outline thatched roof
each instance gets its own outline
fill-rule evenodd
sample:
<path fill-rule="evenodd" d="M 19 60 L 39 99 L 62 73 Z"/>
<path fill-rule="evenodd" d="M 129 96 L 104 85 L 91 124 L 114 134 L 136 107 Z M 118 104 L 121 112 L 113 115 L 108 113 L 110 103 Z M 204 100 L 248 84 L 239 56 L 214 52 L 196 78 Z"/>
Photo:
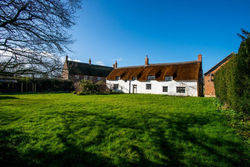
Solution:
<path fill-rule="evenodd" d="M 83 75 L 94 76 L 103 77 L 107 77 L 109 73 L 114 69 L 111 67 L 104 66 L 91 64 L 78 62 L 72 61 L 67 61 L 67 64 L 70 76 L 71 74 L 76 75 Z"/>
<path fill-rule="evenodd" d="M 122 80 L 132 80 L 133 77 L 137 77 L 137 80 L 142 81 L 146 81 L 148 76 L 155 76 L 155 79 L 159 81 L 164 81 L 166 76 L 173 76 L 173 80 L 198 80 L 201 67 L 201 62 L 199 61 L 193 61 L 189 62 L 173 63 L 155 64 L 151 64 L 146 66 L 138 66 L 124 67 L 115 69 L 110 73 L 106 79 L 109 80 L 115 80 L 118 75 Z"/>

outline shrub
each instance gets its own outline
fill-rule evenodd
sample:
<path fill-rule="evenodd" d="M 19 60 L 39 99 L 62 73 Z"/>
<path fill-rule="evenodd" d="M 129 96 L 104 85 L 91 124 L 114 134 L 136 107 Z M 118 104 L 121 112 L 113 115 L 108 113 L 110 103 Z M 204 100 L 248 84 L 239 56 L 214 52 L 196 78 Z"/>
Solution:
<path fill-rule="evenodd" d="M 238 54 L 234 55 L 227 64 L 222 67 L 216 72 L 215 77 L 214 83 L 215 83 L 216 96 L 219 98 L 222 103 L 226 104 L 231 107 L 235 110 L 240 112 L 244 112 L 248 113 L 250 109 L 249 105 L 250 105 L 249 101 L 250 97 L 250 39 L 248 38 L 244 40 L 243 40 L 241 44 L 239 49 Z"/>
<path fill-rule="evenodd" d="M 110 94 L 111 91 L 110 90 L 107 86 L 105 82 L 101 80 L 96 83 L 97 88 L 97 92 L 100 94 Z"/>
<path fill-rule="evenodd" d="M 77 92 L 81 92 L 82 90 L 82 85 L 81 87 L 80 82 L 75 82 L 74 85 L 74 92 L 72 93 L 77 94 Z"/>
<path fill-rule="evenodd" d="M 110 92 L 110 91 L 107 87 L 104 81 L 99 81 L 95 83 L 89 80 L 81 80 L 79 84 L 74 87 L 77 89 L 75 89 L 78 95 L 82 95 L 95 94 L 109 94 Z"/>
<path fill-rule="evenodd" d="M 97 88 L 96 84 L 89 80 L 82 80 L 81 79 L 80 84 L 82 90 L 79 92 L 77 93 L 82 95 L 87 94 L 96 94 L 97 90 Z"/>

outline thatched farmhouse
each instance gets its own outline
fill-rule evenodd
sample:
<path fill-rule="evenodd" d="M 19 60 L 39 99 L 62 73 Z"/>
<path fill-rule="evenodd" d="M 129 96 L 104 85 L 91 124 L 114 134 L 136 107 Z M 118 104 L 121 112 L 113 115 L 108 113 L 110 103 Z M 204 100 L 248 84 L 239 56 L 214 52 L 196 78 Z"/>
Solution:
<path fill-rule="evenodd" d="M 81 80 L 90 80 L 94 82 L 101 80 L 105 81 L 105 80 L 108 75 L 113 69 L 112 67 L 97 65 L 91 64 L 91 59 L 89 59 L 89 63 L 84 63 L 73 61 L 68 60 L 68 56 L 66 56 L 66 58 L 63 69 L 62 74 L 62 78 L 65 80 L 72 80 L 73 82 L 77 82 Z"/>
<path fill-rule="evenodd" d="M 149 60 L 147 56 L 145 59 L 145 64 L 141 66 L 133 66 L 117 68 L 117 67 L 107 76 L 106 81 L 108 87 L 114 90 L 119 92 L 130 93 L 138 93 L 161 94 L 183 96 L 202 96 L 203 94 L 202 55 L 198 55 L 198 60 L 196 61 L 185 62 L 173 63 L 149 64 Z"/>

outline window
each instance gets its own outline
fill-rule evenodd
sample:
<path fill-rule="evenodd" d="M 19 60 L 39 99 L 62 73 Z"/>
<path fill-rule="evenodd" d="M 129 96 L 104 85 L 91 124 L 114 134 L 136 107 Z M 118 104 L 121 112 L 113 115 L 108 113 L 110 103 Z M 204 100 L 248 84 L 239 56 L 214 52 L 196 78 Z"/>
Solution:
<path fill-rule="evenodd" d="M 172 81 L 173 77 L 171 76 L 166 76 L 165 79 L 165 81 Z"/>
<path fill-rule="evenodd" d="M 120 76 L 116 76 L 115 79 L 116 80 L 120 80 Z"/>
<path fill-rule="evenodd" d="M 102 77 L 97 77 L 98 82 L 99 81 L 102 80 Z"/>
<path fill-rule="evenodd" d="M 148 76 L 147 79 L 150 80 L 155 80 L 155 76 Z"/>
<path fill-rule="evenodd" d="M 214 81 L 214 74 L 210 74 L 210 81 Z"/>
<path fill-rule="evenodd" d="M 179 93 L 185 93 L 185 87 L 176 87 L 176 92 Z"/>
<path fill-rule="evenodd" d="M 146 88 L 147 90 L 151 90 L 151 84 L 146 84 Z"/>
<path fill-rule="evenodd" d="M 133 76 L 135 77 L 132 77 L 132 80 L 137 80 L 137 77 Z"/>
<path fill-rule="evenodd" d="M 163 86 L 163 92 L 168 92 L 168 86 Z"/>
<path fill-rule="evenodd" d="M 118 88 L 118 84 L 114 84 L 113 87 L 114 90 L 117 90 Z"/>
<path fill-rule="evenodd" d="M 84 75 L 84 80 L 88 80 L 88 76 L 86 75 Z"/>

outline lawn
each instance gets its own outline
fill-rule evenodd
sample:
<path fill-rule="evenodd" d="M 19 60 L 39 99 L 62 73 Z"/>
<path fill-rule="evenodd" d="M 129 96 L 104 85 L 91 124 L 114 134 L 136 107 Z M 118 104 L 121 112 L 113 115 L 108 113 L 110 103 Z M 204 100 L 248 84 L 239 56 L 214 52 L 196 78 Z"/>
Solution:
<path fill-rule="evenodd" d="M 229 126 L 230 118 L 229 116 L 231 111 L 223 111 L 217 110 L 216 106 L 215 99 L 211 98 L 179 97 L 173 97 L 158 95 L 131 95 L 127 94 L 115 95 L 97 95 L 79 96 L 71 94 L 25 94 L 21 95 L 0 95 L 0 163 L 9 166 L 118 166 L 238 166 L 249 166 L 249 146 L 242 141 L 241 137 L 237 134 L 235 129 Z"/>

